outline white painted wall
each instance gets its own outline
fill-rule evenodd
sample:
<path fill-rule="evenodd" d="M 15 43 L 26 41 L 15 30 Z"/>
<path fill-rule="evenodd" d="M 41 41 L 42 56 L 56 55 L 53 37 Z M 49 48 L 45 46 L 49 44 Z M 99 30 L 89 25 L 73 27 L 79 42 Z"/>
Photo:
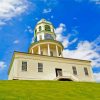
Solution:
<path fill-rule="evenodd" d="M 26 80 L 54 80 L 56 77 L 55 68 L 61 68 L 63 72 L 63 76 L 67 76 L 70 75 L 78 79 L 78 81 L 94 81 L 93 76 L 93 74 L 91 69 L 90 62 L 83 61 L 77 60 L 66 59 L 53 57 L 43 56 L 37 55 L 27 54 L 23 54 L 19 53 L 15 55 L 14 64 L 13 62 L 12 68 L 9 75 L 9 80 L 13 79 Z M 22 61 L 27 61 L 27 65 L 28 67 L 26 72 L 24 72 L 20 69 L 22 69 Z M 38 63 L 43 63 L 43 72 L 38 72 Z M 78 73 L 78 75 L 74 76 L 73 73 L 72 66 L 76 66 Z M 88 68 L 89 76 L 85 76 L 84 71 L 84 67 L 87 67 Z"/>
<path fill-rule="evenodd" d="M 40 34 L 42 36 L 42 40 L 44 40 L 44 33 L 42 32 L 38 34 L 37 35 L 37 41 L 41 40 L 40 39 Z"/>

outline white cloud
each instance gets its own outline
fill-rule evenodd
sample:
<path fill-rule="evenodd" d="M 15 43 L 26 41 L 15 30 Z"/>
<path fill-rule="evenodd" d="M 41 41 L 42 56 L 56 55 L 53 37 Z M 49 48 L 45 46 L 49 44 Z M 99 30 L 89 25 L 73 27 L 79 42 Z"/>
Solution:
<path fill-rule="evenodd" d="M 96 5 L 100 5 L 100 0 L 89 0 L 90 2 L 96 4 Z"/>
<path fill-rule="evenodd" d="M 44 2 L 42 3 L 45 3 L 47 7 L 54 7 L 60 2 L 57 0 L 40 0 Z"/>
<path fill-rule="evenodd" d="M 50 8 L 46 9 L 43 9 L 43 13 L 47 14 L 45 13 L 49 13 L 53 10 Z"/>
<path fill-rule="evenodd" d="M 55 17 L 52 15 L 51 18 L 52 19 Z"/>
<path fill-rule="evenodd" d="M 55 29 L 56 36 L 56 40 L 60 41 L 61 43 L 62 41 L 63 46 L 66 48 L 70 45 L 74 43 L 79 39 L 77 38 L 73 38 L 71 41 L 70 38 L 74 35 L 72 34 L 70 34 L 66 32 L 67 28 L 66 30 L 66 25 L 62 23 L 58 24 L 60 25 Z M 66 36 L 62 34 L 65 32 L 68 34 Z M 75 32 L 73 30 L 74 34 L 75 35 Z"/>
<path fill-rule="evenodd" d="M 97 82 L 100 82 L 100 73 L 94 73 L 94 77 Z"/>
<path fill-rule="evenodd" d="M 0 69 L 4 69 L 6 66 L 5 62 L 4 61 L 0 61 Z"/>
<path fill-rule="evenodd" d="M 100 41 L 100 36 L 92 42 L 86 41 L 80 41 L 77 46 L 76 49 L 72 50 L 67 49 L 63 51 L 63 53 L 64 57 L 71 58 L 80 59 L 87 60 L 91 60 L 92 62 L 92 66 L 95 67 L 100 67 L 100 51 L 98 53 L 98 48 L 100 50 L 100 45 L 99 47 Z"/>
<path fill-rule="evenodd" d="M 2 21 L 0 21 L 0 26 L 7 24 L 6 23 Z"/>
<path fill-rule="evenodd" d="M 36 16 L 35 20 L 39 20 Z"/>
<path fill-rule="evenodd" d="M 60 23 L 59 27 L 56 28 L 55 31 L 56 34 L 62 34 L 65 30 L 66 32 L 66 25 L 62 23 Z"/>
<path fill-rule="evenodd" d="M 27 26 L 27 29 L 26 27 L 25 32 L 33 33 L 33 28 L 32 30 L 31 26 Z"/>
<path fill-rule="evenodd" d="M 27 12 L 26 11 L 29 6 L 30 2 L 26 0 L 0 0 L 0 19 L 2 23 L 6 23 L 4 22 L 7 21 L 13 18 L 14 17 L 15 17 L 22 14 L 23 12 Z"/>
<path fill-rule="evenodd" d="M 72 33 L 68 33 L 66 32 L 67 28 L 66 30 L 66 25 L 62 23 L 55 29 L 56 36 L 57 36 L 56 40 L 60 41 L 60 43 L 61 41 L 65 49 L 63 52 L 64 57 L 69 58 L 80 59 L 87 60 L 91 60 L 92 62 L 92 66 L 95 67 L 100 67 L 100 45 L 99 47 L 100 43 L 100 36 L 96 37 L 98 38 L 94 40 L 95 41 L 90 42 L 86 40 L 82 41 L 81 40 L 73 50 L 69 50 L 68 47 L 73 44 L 77 42 L 78 38 L 74 36 L 78 33 L 76 29 L 74 29 L 76 31 L 73 31 L 73 28 L 72 31 Z M 65 34 L 65 32 L 69 35 L 63 35 L 64 32 Z"/>
<path fill-rule="evenodd" d="M 62 43 L 65 48 L 68 47 L 69 43 L 68 39 L 64 39 Z"/>
<path fill-rule="evenodd" d="M 19 43 L 19 40 L 16 40 L 12 43 L 17 44 Z"/>

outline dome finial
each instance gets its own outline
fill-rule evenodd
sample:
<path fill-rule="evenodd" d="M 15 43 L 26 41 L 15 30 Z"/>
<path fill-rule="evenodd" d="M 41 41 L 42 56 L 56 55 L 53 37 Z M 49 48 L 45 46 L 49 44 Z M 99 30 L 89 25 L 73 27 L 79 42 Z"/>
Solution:
<path fill-rule="evenodd" d="M 48 21 L 44 18 L 43 17 L 40 21 L 39 20 L 37 24 L 41 23 L 43 23 L 41 22 L 50 24 L 52 23 Z"/>

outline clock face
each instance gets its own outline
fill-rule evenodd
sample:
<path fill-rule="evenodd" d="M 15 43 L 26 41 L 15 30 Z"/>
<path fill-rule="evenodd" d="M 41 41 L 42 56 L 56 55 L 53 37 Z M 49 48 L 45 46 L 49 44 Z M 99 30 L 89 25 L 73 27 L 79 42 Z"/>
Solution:
<path fill-rule="evenodd" d="M 45 39 L 49 39 L 53 40 L 54 39 L 52 35 L 47 33 L 46 35 L 45 33 Z"/>

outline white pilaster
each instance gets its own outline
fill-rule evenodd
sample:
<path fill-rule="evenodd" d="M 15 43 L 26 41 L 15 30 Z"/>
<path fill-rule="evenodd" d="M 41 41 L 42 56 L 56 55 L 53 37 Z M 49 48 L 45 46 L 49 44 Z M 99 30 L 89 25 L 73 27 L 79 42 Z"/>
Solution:
<path fill-rule="evenodd" d="M 50 56 L 50 45 L 48 43 L 48 56 Z"/>
<path fill-rule="evenodd" d="M 32 48 L 32 50 L 32 55 L 34 52 Z"/>
<path fill-rule="evenodd" d="M 57 44 L 56 46 L 56 49 L 57 57 L 59 57 L 58 48 Z"/>
<path fill-rule="evenodd" d="M 38 54 L 41 54 L 41 49 L 39 44 L 38 49 Z"/>
<path fill-rule="evenodd" d="M 63 51 L 61 47 L 61 57 L 63 57 Z"/>

